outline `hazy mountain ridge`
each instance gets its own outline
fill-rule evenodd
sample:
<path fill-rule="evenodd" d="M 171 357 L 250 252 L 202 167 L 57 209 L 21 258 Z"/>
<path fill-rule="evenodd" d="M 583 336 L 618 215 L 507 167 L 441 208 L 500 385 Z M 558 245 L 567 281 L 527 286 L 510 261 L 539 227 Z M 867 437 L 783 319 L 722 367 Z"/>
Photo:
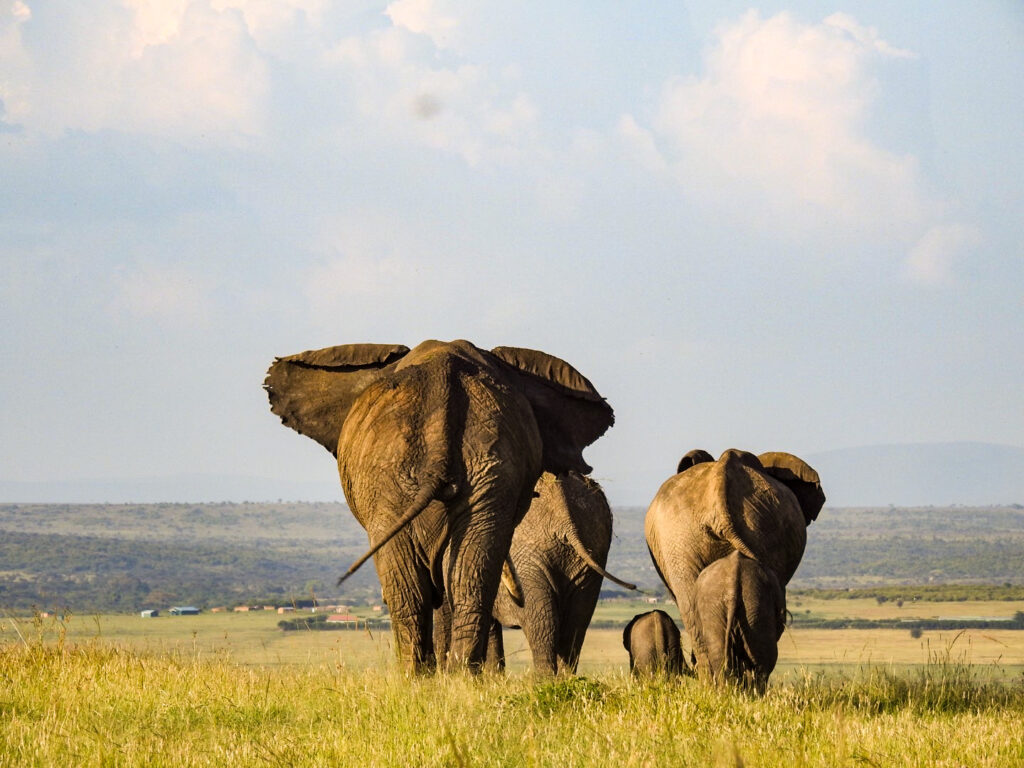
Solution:
<path fill-rule="evenodd" d="M 829 504 L 833 507 L 986 505 L 1024 503 L 1024 448 L 986 443 L 953 442 L 947 443 L 880 445 L 832 450 L 803 456 L 820 474 Z M 287 501 L 344 502 L 339 482 L 327 471 L 323 480 L 301 481 L 234 475 L 195 474 L 145 478 L 117 478 L 31 482 L 0 480 L 0 503 L 136 504 Z M 614 506 L 646 506 L 668 473 L 662 477 L 640 478 L 608 478 L 601 481 Z M 594 476 L 603 477 L 608 468 L 598 468 Z M 673 467 L 677 456 L 665 464 Z"/>

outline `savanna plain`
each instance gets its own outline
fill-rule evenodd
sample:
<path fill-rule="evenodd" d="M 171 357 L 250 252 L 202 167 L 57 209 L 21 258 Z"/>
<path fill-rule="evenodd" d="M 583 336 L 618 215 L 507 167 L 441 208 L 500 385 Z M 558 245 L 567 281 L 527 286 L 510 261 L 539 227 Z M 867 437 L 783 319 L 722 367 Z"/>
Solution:
<path fill-rule="evenodd" d="M 13 766 L 92 765 L 497 765 L 821 765 L 1008 766 L 1024 764 L 1024 632 L 1009 630 L 930 631 L 915 639 L 905 630 L 787 630 L 782 640 L 780 665 L 764 698 L 708 687 L 691 678 L 643 682 L 630 679 L 618 629 L 594 629 L 588 634 L 578 677 L 543 681 L 532 678 L 522 634 L 506 630 L 507 675 L 408 677 L 394 664 L 390 633 L 373 631 L 280 631 L 277 614 L 257 612 L 143 619 L 128 615 L 5 618 L 0 664 L 0 764 Z M 643 609 L 647 604 L 607 601 L 595 619 Z"/>
<path fill-rule="evenodd" d="M 1024 631 L 1015 628 L 1024 612 L 1024 593 L 1011 568 L 964 587 L 943 583 L 939 567 L 953 573 L 975 558 L 1004 567 L 1020 552 L 1021 510 L 989 510 L 985 537 L 961 529 L 961 511 L 905 513 L 898 518 L 911 527 L 914 514 L 946 522 L 932 527 L 935 548 L 947 553 L 945 562 L 927 562 L 932 578 L 898 573 L 914 561 L 902 543 L 891 554 L 882 553 L 876 512 L 833 514 L 834 524 L 821 526 L 818 554 L 794 581 L 787 601 L 793 618 L 780 643 L 780 660 L 765 697 L 706 686 L 695 680 L 641 681 L 630 679 L 620 628 L 634 614 L 657 607 L 678 616 L 650 580 L 643 600 L 606 594 L 593 618 L 577 677 L 541 681 L 531 674 L 529 652 L 520 632 L 506 629 L 507 674 L 407 677 L 395 662 L 390 633 L 386 630 L 284 631 L 277 624 L 286 617 L 270 611 L 202 613 L 196 616 L 167 616 L 166 605 L 188 603 L 188 589 L 220 589 L 218 577 L 192 587 L 159 578 L 160 567 L 188 573 L 191 543 L 178 533 L 166 556 L 126 561 L 129 544 L 162 545 L 146 517 L 193 519 L 202 534 L 211 532 L 193 508 L 136 511 L 140 534 L 132 541 L 111 529 L 107 542 L 85 518 L 100 511 L 73 508 L 46 516 L 21 506 L 0 515 L 23 531 L 26 518 L 40 522 L 34 543 L 66 564 L 48 567 L 48 581 L 23 563 L 7 572 L 8 600 L 0 599 L 0 766 L 529 765 L 714 766 L 1024 766 Z M 263 550 L 271 568 L 291 559 L 254 527 L 249 539 L 196 535 L 196 562 L 216 555 L 225 575 L 238 573 L 231 560 Z M 318 524 L 305 533 L 289 530 L 282 547 L 311 550 L 310 567 L 337 571 L 338 557 Z M 63 583 L 82 606 L 47 616 L 14 601 Z M 620 573 L 637 573 L 643 558 L 629 549 L 631 518 L 623 514 L 611 563 Z M 286 594 L 301 597 L 321 582 L 297 566 L 294 574 L 268 570 L 266 584 L 283 584 Z M 104 601 L 136 594 L 162 614 L 155 618 L 103 608 Z M 223 586 L 228 596 L 193 601 L 207 608 L 264 582 Z M 843 576 L 839 563 L 872 563 L 871 578 Z M 371 618 L 373 600 L 351 600 L 353 613 Z M 77 551 L 89 551 L 89 569 L 73 567 Z M 214 509 L 252 521 L 258 511 Z M 886 546 L 902 534 L 890 524 Z M 981 625 L 958 629 L 956 621 Z"/>

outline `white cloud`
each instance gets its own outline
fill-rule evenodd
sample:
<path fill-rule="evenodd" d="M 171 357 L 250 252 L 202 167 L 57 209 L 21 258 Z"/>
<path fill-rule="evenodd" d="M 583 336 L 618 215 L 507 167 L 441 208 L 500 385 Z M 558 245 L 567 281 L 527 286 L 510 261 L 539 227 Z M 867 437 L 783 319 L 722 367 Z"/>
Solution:
<path fill-rule="evenodd" d="M 0 65 L 4 74 L 0 77 L 0 121 L 12 123 L 17 122 L 19 115 L 25 113 L 29 96 L 29 90 L 24 82 L 19 81 L 15 73 L 26 70 L 31 64 L 29 55 L 23 44 L 22 31 L 24 25 L 30 21 L 32 16 L 31 9 L 21 0 L 1 0 L 0 5 Z"/>
<path fill-rule="evenodd" d="M 146 46 L 170 44 L 181 31 L 187 14 L 191 6 L 201 7 L 207 6 L 216 13 L 235 12 L 241 15 L 248 33 L 261 48 L 272 47 L 281 32 L 298 22 L 301 17 L 314 26 L 320 23 L 329 0 L 210 0 L 199 4 L 193 0 L 123 0 L 124 5 L 134 13 L 134 52 L 137 57 Z"/>
<path fill-rule="evenodd" d="M 443 0 L 397 0 L 389 5 L 385 12 L 395 25 L 415 33 L 427 35 L 438 48 L 446 48 L 451 46 L 459 29 L 459 20 Z"/>
<path fill-rule="evenodd" d="M 443 31 L 457 27 L 455 18 L 440 1 L 398 0 L 373 22 L 370 6 L 357 13 L 326 0 L 97 0 L 86 7 L 73 0 L 53 0 L 66 6 L 42 17 L 30 37 L 22 30 L 36 22 L 26 1 L 0 0 L 0 95 L 7 123 L 20 124 L 29 136 L 51 137 L 72 130 L 91 132 L 109 130 L 193 141 L 245 144 L 267 140 L 272 129 L 287 126 L 294 108 L 317 110 L 310 123 L 322 125 L 318 135 L 373 136 L 377 141 L 411 143 L 459 156 L 470 165 L 515 162 L 536 143 L 539 116 L 535 104 L 522 89 L 513 69 L 492 73 L 442 46 Z M 306 82 L 319 96 L 273 87 L 277 83 Z M 277 81 L 271 76 L 275 68 L 290 75 Z"/>
<path fill-rule="evenodd" d="M 702 77 L 678 77 L 665 84 L 648 126 L 628 114 L 619 123 L 620 136 L 647 168 L 665 167 L 692 196 L 722 206 L 755 223 L 791 234 L 819 226 L 874 232 L 919 232 L 932 206 L 920 190 L 916 159 L 884 151 L 864 135 L 862 127 L 879 85 L 872 70 L 882 59 L 909 57 L 847 15 L 835 14 L 819 24 L 804 24 L 785 13 L 765 19 L 752 10 L 738 20 L 718 28 L 715 44 L 706 56 Z"/>
<path fill-rule="evenodd" d="M 938 225 L 931 227 L 911 249 L 905 265 L 907 277 L 917 283 L 936 286 L 952 284 L 954 276 L 954 267 L 957 260 L 982 242 L 979 233 L 971 227 L 958 223 Z"/>
<path fill-rule="evenodd" d="M 131 50 L 132 56 L 136 58 L 142 55 L 147 47 L 166 44 L 172 40 L 180 31 L 182 19 L 191 0 L 124 0 L 125 7 L 131 10 L 135 15 Z"/>
<path fill-rule="evenodd" d="M 133 270 L 124 270 L 115 275 L 114 284 L 116 292 L 113 307 L 115 314 L 154 321 L 171 326 L 194 326 L 203 324 L 209 317 L 212 304 L 212 287 L 208 278 L 176 266 L 147 265 Z"/>
<path fill-rule="evenodd" d="M 34 48 L 26 50 L 22 36 L 19 49 L 12 50 L 10 20 L 0 20 L 0 51 L 6 72 L 0 84 L 0 97 L 7 107 L 8 121 L 19 123 L 32 132 L 50 135 L 70 130 L 113 130 L 179 137 L 250 135 L 262 132 L 268 83 L 267 63 L 251 37 L 244 14 L 227 2 L 220 2 L 221 9 L 196 0 L 122 0 L 97 4 L 88 10 L 47 16 L 61 20 L 57 26 L 36 30 Z M 36 23 L 30 14 L 21 12 L 15 23 Z"/>
<path fill-rule="evenodd" d="M 329 53 L 329 61 L 341 70 L 352 85 L 354 101 L 362 120 L 394 138 L 410 141 L 459 156 L 469 165 L 515 162 L 524 152 L 533 151 L 537 137 L 538 110 L 527 95 L 520 92 L 512 75 L 493 77 L 484 68 L 459 60 L 441 60 L 432 42 L 399 27 L 392 27 L 362 36 L 346 38 Z"/>

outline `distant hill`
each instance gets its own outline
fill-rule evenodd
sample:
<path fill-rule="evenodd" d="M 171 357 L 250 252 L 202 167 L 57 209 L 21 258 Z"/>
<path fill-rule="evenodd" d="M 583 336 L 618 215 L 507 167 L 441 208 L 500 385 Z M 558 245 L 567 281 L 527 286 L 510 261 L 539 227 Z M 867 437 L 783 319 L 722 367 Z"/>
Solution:
<path fill-rule="evenodd" d="M 833 450 L 803 457 L 820 473 L 830 507 L 932 506 L 979 506 L 1024 503 L 1024 447 L 958 441 L 954 443 L 883 445 Z M 0 503 L 104 504 L 129 503 L 269 502 L 273 501 L 344 502 L 339 481 L 329 473 L 323 481 L 301 481 L 238 475 L 190 474 L 161 477 L 34 482 L 0 481 Z M 675 463 L 669 461 L 664 472 L 651 477 L 616 477 L 605 469 L 596 473 L 613 506 L 646 506 Z"/>
<path fill-rule="evenodd" d="M 76 613 L 108 610 L 129 611 L 180 604 L 203 606 L 284 604 L 314 596 L 355 604 L 380 601 L 380 592 L 374 567 L 368 564 L 340 588 L 335 586 L 337 576 L 367 549 L 368 536 L 342 503 L 236 503 L 174 504 L 0 504 L 0 611 L 69 607 Z M 791 586 L 838 589 L 889 584 L 1024 584 L 1024 508 L 1006 507 L 826 508 L 809 528 L 806 552 Z M 660 595 L 665 590 L 652 564 L 643 533 L 644 507 L 616 507 L 608 570 Z"/>
<path fill-rule="evenodd" d="M 882 445 L 834 450 L 803 457 L 819 472 L 828 498 L 827 504 L 834 507 L 925 506 L 947 506 L 956 504 L 971 506 L 1024 503 L 1024 447 L 968 442 Z"/>

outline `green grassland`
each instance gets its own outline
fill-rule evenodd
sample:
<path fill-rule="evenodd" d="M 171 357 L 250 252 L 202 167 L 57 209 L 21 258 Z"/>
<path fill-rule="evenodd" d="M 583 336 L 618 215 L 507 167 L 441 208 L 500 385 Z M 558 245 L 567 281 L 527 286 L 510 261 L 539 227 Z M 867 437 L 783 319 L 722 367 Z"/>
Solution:
<path fill-rule="evenodd" d="M 255 613 L 145 619 L 129 615 L 5 620 L 0 635 L 0 766 L 248 766 L 407 765 L 450 766 L 661 766 L 836 766 L 840 765 L 1015 766 L 1024 762 L 1024 684 L 1006 663 L 1024 663 L 1024 632 L 1008 633 L 987 640 L 1004 655 L 997 663 L 972 632 L 910 640 L 908 633 L 786 631 L 780 668 L 764 698 L 708 687 L 689 677 L 669 682 L 639 682 L 629 679 L 619 631 L 598 629 L 588 635 L 579 677 L 547 681 L 532 678 L 518 632 L 505 636 L 511 664 L 507 675 L 407 677 L 395 666 L 389 634 L 360 631 L 283 633 L 275 627 L 276 614 Z"/>

